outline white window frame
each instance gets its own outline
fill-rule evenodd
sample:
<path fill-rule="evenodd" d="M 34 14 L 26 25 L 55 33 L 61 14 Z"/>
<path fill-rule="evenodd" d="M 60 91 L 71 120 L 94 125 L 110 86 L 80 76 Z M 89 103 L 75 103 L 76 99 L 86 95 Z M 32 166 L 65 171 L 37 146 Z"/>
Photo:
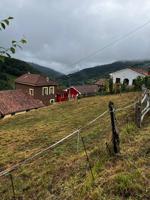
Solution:
<path fill-rule="evenodd" d="M 55 103 L 55 99 L 50 99 L 50 104 L 51 104 Z"/>
<path fill-rule="evenodd" d="M 54 94 L 54 86 L 50 86 L 49 89 L 49 94 Z M 52 93 L 51 91 L 52 89 Z"/>
<path fill-rule="evenodd" d="M 42 94 L 43 96 L 48 95 L 49 91 L 48 93 L 48 87 L 42 87 Z"/>
<path fill-rule="evenodd" d="M 34 96 L 34 89 L 33 88 L 29 88 L 29 95 Z"/>

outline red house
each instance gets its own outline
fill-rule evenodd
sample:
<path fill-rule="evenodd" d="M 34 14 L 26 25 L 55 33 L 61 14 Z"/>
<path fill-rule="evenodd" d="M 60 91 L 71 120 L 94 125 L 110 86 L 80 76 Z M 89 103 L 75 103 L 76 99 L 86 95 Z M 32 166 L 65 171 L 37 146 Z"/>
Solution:
<path fill-rule="evenodd" d="M 79 96 L 84 96 L 82 97 L 88 96 L 92 96 L 97 94 L 99 89 L 100 88 L 96 85 L 80 85 L 76 86 L 71 86 L 70 88 L 66 89 L 66 90 L 68 94 L 68 98 L 70 99 L 70 98 L 74 99 L 78 97 Z"/>
<path fill-rule="evenodd" d="M 57 102 L 61 102 L 69 100 L 68 99 L 68 95 L 67 91 L 66 91 L 59 89 L 56 91 L 55 100 Z"/>

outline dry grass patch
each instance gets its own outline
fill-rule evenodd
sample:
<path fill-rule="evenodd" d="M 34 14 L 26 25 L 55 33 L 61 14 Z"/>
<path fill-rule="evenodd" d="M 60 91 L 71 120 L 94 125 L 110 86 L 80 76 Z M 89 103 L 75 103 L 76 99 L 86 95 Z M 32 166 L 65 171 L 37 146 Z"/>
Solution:
<path fill-rule="evenodd" d="M 137 170 L 130 162 L 134 161 L 141 174 L 147 176 L 145 169 L 147 165 L 147 153 L 149 150 L 147 145 L 143 146 L 147 140 L 148 135 L 146 134 L 150 128 L 147 123 L 146 130 L 142 129 L 143 133 L 136 128 L 133 123 L 124 124 L 127 122 L 133 121 L 133 109 L 117 113 L 118 124 L 121 135 L 121 156 L 117 158 L 111 157 L 106 150 L 105 142 L 109 140 L 111 133 L 110 121 L 107 115 L 93 125 L 81 133 L 84 138 L 86 146 L 95 178 L 95 183 L 92 181 L 82 144 L 80 139 L 79 150 L 77 153 L 77 138 L 76 136 L 67 141 L 63 144 L 41 156 L 36 160 L 23 166 L 13 173 L 16 192 L 18 197 L 25 199 L 50 199 L 54 200 L 61 199 L 74 199 L 72 200 L 87 199 L 92 200 L 121 198 L 126 195 L 127 190 L 131 199 L 135 197 L 133 190 L 131 188 L 127 188 L 128 182 L 134 184 L 136 180 L 136 176 L 130 177 L 130 173 Z M 109 100 L 113 101 L 116 107 L 122 107 L 133 103 L 138 94 L 136 93 L 127 93 L 127 94 L 99 97 L 99 96 L 81 99 L 77 102 L 66 102 L 62 104 L 57 104 L 41 109 L 30 112 L 23 115 L 0 121 L 0 167 L 2 169 L 18 162 L 26 158 L 60 139 L 85 124 L 92 119 L 96 117 L 107 109 Z M 11 199 L 12 195 L 10 187 L 10 179 L 6 177 L 0 181 L 0 188 L 2 199 Z M 145 188 L 143 178 L 140 178 L 140 187 L 136 189 L 137 195 L 144 195 Z M 121 194 L 121 188 L 125 191 Z"/>

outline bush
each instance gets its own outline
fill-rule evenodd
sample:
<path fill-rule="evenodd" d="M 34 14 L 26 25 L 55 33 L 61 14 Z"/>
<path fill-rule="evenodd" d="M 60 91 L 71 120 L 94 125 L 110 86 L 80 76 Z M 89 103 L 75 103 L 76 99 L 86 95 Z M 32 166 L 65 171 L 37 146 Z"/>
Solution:
<path fill-rule="evenodd" d="M 0 80 L 0 90 L 4 90 L 13 89 L 11 85 L 9 83 L 2 80 Z"/>

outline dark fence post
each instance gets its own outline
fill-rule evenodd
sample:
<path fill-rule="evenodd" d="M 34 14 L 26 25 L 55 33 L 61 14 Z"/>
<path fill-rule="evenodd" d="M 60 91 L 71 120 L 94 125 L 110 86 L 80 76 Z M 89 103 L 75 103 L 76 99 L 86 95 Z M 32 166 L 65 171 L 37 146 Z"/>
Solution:
<path fill-rule="evenodd" d="M 136 103 L 135 108 L 135 122 L 138 128 L 141 128 L 141 102 L 140 101 Z"/>
<path fill-rule="evenodd" d="M 115 154 L 120 152 L 120 144 L 119 133 L 116 126 L 116 121 L 115 114 L 114 103 L 110 101 L 109 104 L 109 108 L 111 120 L 112 130 L 112 136 L 113 150 Z"/>
<path fill-rule="evenodd" d="M 9 174 L 12 188 L 13 195 L 13 199 L 16 200 L 15 190 L 14 185 L 13 178 L 12 174 Z"/>

